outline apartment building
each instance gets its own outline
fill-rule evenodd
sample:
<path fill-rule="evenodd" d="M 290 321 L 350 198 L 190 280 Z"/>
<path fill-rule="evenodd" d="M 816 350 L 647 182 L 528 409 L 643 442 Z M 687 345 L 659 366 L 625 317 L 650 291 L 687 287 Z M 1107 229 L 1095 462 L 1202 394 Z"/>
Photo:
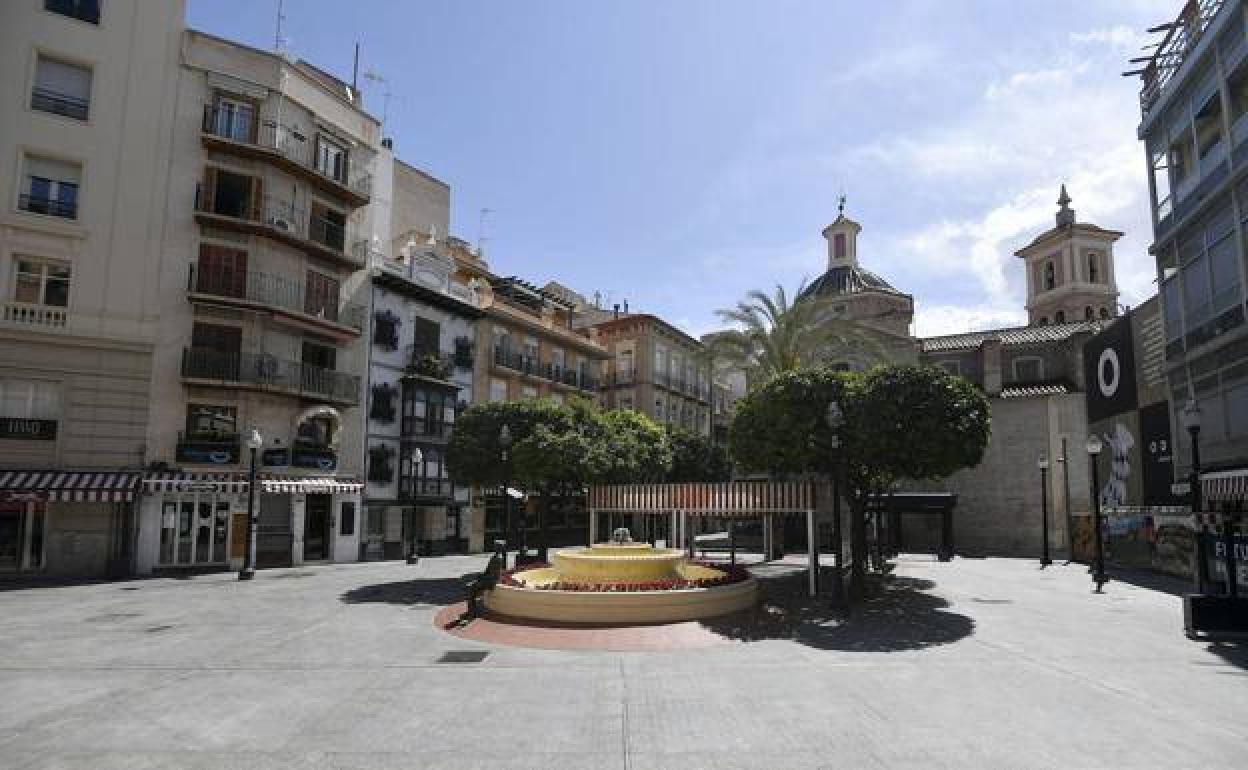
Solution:
<path fill-rule="evenodd" d="M 260 475 L 256 497 L 259 510 L 258 567 L 359 559 L 362 444 L 361 400 L 367 348 L 362 339 L 368 327 L 366 252 L 354 246 L 370 223 L 371 175 L 379 139 L 379 123 L 363 110 L 359 91 L 308 63 L 194 31 L 185 31 L 174 67 L 172 153 L 159 272 L 159 326 L 154 357 L 146 459 L 153 470 L 144 482 L 137 550 L 138 572 L 241 565 L 245 540 L 248 466 L 253 455 Z"/>
<path fill-rule="evenodd" d="M 1160 37 L 1151 56 L 1134 72 L 1142 77 L 1140 139 L 1144 142 L 1148 161 L 1156 274 L 1160 289 L 1165 346 L 1165 374 L 1168 385 L 1176 476 L 1182 478 L 1192 471 L 1192 446 L 1182 413 L 1199 413 L 1199 447 L 1203 470 L 1216 472 L 1204 483 L 1206 509 L 1248 496 L 1248 327 L 1245 323 L 1245 287 L 1248 283 L 1245 246 L 1248 229 L 1248 13 L 1242 0 L 1210 0 L 1183 4 L 1177 19 L 1157 28 Z"/>
<path fill-rule="evenodd" d="M 599 340 L 609 351 L 609 363 L 602 384 L 603 402 L 607 408 L 634 409 L 646 414 L 660 424 L 680 427 L 707 437 L 712 434 L 712 395 L 711 362 L 701 342 L 654 315 L 646 314 L 627 314 L 594 324 Z"/>
<path fill-rule="evenodd" d="M 159 310 L 162 225 L 169 188 L 170 129 L 184 10 L 181 2 L 148 3 L 137 0 L 13 0 L 0 11 L 0 56 L 6 76 L 0 80 L 0 179 L 6 180 L 0 204 L 0 572 L 82 577 L 126 572 L 131 555 L 135 491 L 143 463 Z"/>
<path fill-rule="evenodd" d="M 371 241 L 369 267 L 371 306 L 366 434 L 367 467 L 363 559 L 393 559 L 420 553 L 475 550 L 483 548 L 483 522 L 471 514 L 470 489 L 452 482 L 445 465 L 445 452 L 456 418 L 472 402 L 477 364 L 477 321 L 482 316 L 475 288 L 458 271 L 447 240 L 437 238 L 448 229 L 450 189 L 445 183 L 401 161 L 394 160 L 387 140 L 378 159 L 375 192 L 382 206 L 376 210 L 375 232 L 389 234 L 385 241 L 378 235 Z"/>

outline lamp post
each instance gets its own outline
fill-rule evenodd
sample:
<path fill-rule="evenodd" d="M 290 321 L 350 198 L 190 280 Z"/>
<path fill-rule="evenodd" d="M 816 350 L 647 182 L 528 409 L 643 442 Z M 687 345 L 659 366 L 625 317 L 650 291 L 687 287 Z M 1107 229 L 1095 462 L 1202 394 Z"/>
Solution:
<path fill-rule="evenodd" d="M 248 497 L 247 540 L 243 566 L 239 574 L 239 580 L 250 580 L 254 578 L 257 547 L 257 536 L 258 514 L 255 503 L 256 483 L 257 451 L 263 447 L 263 438 L 259 431 L 253 427 L 247 434 L 246 443 L 250 454 Z"/>
<path fill-rule="evenodd" d="M 512 437 L 509 427 L 505 423 L 500 429 L 498 436 L 498 442 L 501 449 L 501 457 L 505 479 L 503 492 L 505 509 L 505 521 L 509 530 L 511 528 L 510 459 L 510 448 L 512 444 Z M 524 550 L 522 545 L 518 550 L 515 564 L 519 565 L 521 556 Z M 523 542 L 523 525 L 521 531 L 520 541 Z"/>
<path fill-rule="evenodd" d="M 1099 493 L 1099 485 L 1097 459 L 1103 448 L 1103 443 L 1097 435 L 1090 434 L 1086 443 L 1086 449 L 1090 459 L 1092 482 L 1092 493 L 1094 528 L 1095 557 L 1096 559 L 1094 577 L 1097 593 L 1102 592 L 1103 583 L 1108 582 L 1104 565 L 1104 550 Z"/>
<path fill-rule="evenodd" d="M 826 422 L 832 433 L 830 443 L 833 454 L 831 475 L 833 504 L 833 520 L 832 535 L 834 551 L 833 593 L 836 601 L 843 601 L 843 586 L 842 563 L 843 541 L 839 477 L 840 477 L 840 437 L 839 432 L 844 422 L 843 411 L 837 401 L 831 401 L 828 406 L 825 416 Z"/>
<path fill-rule="evenodd" d="M 1047 454 L 1042 453 L 1037 462 L 1041 477 L 1042 528 L 1042 552 L 1040 561 L 1041 569 L 1052 564 L 1049 549 L 1049 532 L 1047 491 L 1049 463 Z"/>
<path fill-rule="evenodd" d="M 1208 533 L 1203 515 L 1203 501 L 1200 474 L 1199 434 L 1201 429 L 1202 415 L 1200 407 L 1196 399 L 1190 399 L 1183 408 L 1180 414 L 1182 425 L 1189 435 L 1191 443 L 1191 467 L 1189 475 L 1189 491 L 1193 515 L 1197 518 L 1198 527 L 1195 547 L 1194 572 L 1194 582 L 1197 593 L 1205 593 L 1208 571 L 1206 553 L 1204 545 Z"/>
<path fill-rule="evenodd" d="M 416 511 L 414 507 L 409 507 L 408 522 L 408 549 L 407 564 L 417 564 L 419 560 L 418 538 L 416 536 Z M 412 480 L 413 487 L 425 477 L 423 465 L 423 451 L 417 446 L 409 457 L 408 478 Z M 416 490 L 413 488 L 410 493 L 414 498 Z"/>

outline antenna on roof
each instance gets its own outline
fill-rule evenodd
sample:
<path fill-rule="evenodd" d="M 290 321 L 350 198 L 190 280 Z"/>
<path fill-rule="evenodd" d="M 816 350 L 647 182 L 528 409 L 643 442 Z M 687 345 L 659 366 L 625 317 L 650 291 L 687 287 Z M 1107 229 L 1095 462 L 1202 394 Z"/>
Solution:
<path fill-rule="evenodd" d="M 279 53 L 283 51 L 286 41 L 283 35 L 283 24 L 285 17 L 283 10 L 283 0 L 278 0 L 276 15 L 276 21 L 274 45 L 274 51 Z"/>
<path fill-rule="evenodd" d="M 485 235 L 486 218 L 495 211 L 491 209 L 483 207 L 480 210 L 478 235 L 477 244 L 477 252 L 480 257 L 483 253 L 484 243 L 488 240 Z"/>

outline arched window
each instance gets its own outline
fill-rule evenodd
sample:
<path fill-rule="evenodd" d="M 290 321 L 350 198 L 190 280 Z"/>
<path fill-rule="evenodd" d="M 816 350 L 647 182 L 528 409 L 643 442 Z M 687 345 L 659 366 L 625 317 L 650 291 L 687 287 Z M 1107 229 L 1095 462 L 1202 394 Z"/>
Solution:
<path fill-rule="evenodd" d="M 1100 307 L 1099 314 L 1101 319 L 1109 319 L 1110 317 L 1109 311 L 1104 307 Z"/>
<path fill-rule="evenodd" d="M 1094 320 L 1094 312 L 1092 306 L 1085 306 L 1085 320 Z"/>
<path fill-rule="evenodd" d="M 1099 280 L 1099 275 L 1097 254 L 1092 252 L 1087 254 L 1088 276 L 1089 283 L 1097 283 Z"/>
<path fill-rule="evenodd" d="M 1055 315 L 1055 323 L 1061 324 L 1066 322 L 1064 310 L 1058 310 Z"/>
<path fill-rule="evenodd" d="M 1056 282 L 1055 277 L 1055 266 L 1052 260 L 1045 263 L 1044 272 L 1044 286 L 1045 290 L 1052 290 L 1055 286 Z"/>

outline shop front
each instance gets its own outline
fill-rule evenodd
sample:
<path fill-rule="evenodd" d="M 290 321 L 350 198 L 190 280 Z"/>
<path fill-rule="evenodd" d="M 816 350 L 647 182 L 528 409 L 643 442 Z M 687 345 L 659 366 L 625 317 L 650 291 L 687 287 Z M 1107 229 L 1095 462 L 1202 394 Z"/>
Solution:
<path fill-rule="evenodd" d="M 133 509 L 139 473 L 124 471 L 0 470 L 0 577 L 25 575 L 65 578 L 119 577 L 129 574 L 133 526 Z"/>

